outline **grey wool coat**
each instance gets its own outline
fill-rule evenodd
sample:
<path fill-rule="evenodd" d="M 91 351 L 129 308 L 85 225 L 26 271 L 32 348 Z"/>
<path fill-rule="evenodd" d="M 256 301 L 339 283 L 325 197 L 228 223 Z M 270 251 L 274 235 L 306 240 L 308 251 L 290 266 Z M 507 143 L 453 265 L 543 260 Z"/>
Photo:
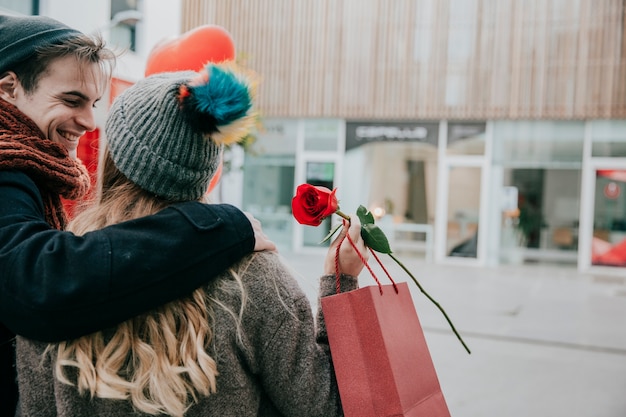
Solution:
<path fill-rule="evenodd" d="M 215 309 L 214 338 L 208 350 L 218 363 L 217 392 L 201 399 L 187 410 L 186 417 L 206 416 L 233 417 L 259 416 L 328 417 L 343 415 L 327 340 L 323 316 L 318 302 L 316 321 L 308 300 L 289 270 L 275 253 L 263 252 L 251 255 L 242 261 L 250 264 L 241 275 L 248 297 L 242 323 L 243 338 L 238 339 L 232 317 L 219 307 Z M 42 417 L 54 416 L 65 417 L 89 416 L 124 417 L 146 416 L 134 410 L 130 402 L 80 396 L 76 388 L 59 382 L 54 376 L 54 358 L 44 354 L 46 344 L 17 337 L 17 357 L 20 400 L 18 415 Z M 335 276 L 322 276 L 320 282 L 319 297 L 335 294 Z M 358 285 L 356 277 L 341 275 L 342 291 L 355 290 Z M 238 297 L 227 299 L 236 312 L 239 304 Z"/>

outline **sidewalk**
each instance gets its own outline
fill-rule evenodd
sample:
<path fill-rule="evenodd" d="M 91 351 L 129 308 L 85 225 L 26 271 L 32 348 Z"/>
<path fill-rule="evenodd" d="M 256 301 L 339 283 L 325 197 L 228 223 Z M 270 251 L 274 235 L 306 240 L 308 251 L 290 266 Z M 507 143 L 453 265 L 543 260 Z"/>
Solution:
<path fill-rule="evenodd" d="M 389 257 L 381 258 L 396 281 L 407 281 L 413 293 L 415 304 L 451 414 L 458 417 L 626 417 L 626 279 L 579 274 L 573 266 L 503 266 L 495 268 L 479 268 L 429 264 L 421 260 L 399 256 L 401 260 L 413 273 L 427 292 L 443 307 L 472 352 L 469 356 L 454 335 L 439 310 L 421 293 L 407 275 Z M 318 276 L 322 271 L 323 254 L 305 254 L 283 253 L 286 262 L 298 271 L 301 285 L 315 307 Z M 365 269 L 361 276 L 361 286 L 375 284 Z"/>

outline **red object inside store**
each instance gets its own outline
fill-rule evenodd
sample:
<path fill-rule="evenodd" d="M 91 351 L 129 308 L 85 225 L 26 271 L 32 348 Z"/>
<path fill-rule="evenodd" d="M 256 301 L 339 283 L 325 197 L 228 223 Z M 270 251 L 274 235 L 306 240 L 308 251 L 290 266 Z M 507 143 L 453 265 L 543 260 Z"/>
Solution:
<path fill-rule="evenodd" d="M 96 180 L 99 155 L 99 147 L 100 131 L 98 127 L 94 131 L 85 133 L 81 138 L 77 150 L 77 158 L 83 162 L 89 173 L 92 187 L 90 191 L 93 190 Z M 76 205 L 83 200 L 69 200 L 63 199 L 62 201 L 70 219 L 72 218 L 75 213 Z"/>

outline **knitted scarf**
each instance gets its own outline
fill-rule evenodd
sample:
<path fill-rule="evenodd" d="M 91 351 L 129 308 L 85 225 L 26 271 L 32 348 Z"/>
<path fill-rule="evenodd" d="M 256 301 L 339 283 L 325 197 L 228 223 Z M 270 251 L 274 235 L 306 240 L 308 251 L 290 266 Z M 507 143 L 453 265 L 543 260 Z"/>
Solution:
<path fill-rule="evenodd" d="M 81 162 L 70 158 L 66 149 L 50 140 L 46 139 L 36 124 L 16 107 L 0 98 L 0 170 L 18 170 L 24 172 L 35 181 L 43 199 L 46 221 L 53 227 L 61 230 L 66 226 L 67 216 L 60 197 L 74 199 L 80 198 L 86 194 L 90 185 L 89 173 Z"/>

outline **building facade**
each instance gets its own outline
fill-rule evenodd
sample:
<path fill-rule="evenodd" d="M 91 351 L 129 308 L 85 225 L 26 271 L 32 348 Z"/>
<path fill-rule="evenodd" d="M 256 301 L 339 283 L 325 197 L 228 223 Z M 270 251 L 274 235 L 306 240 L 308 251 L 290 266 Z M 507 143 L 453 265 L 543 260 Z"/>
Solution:
<path fill-rule="evenodd" d="M 316 250 L 330 227 L 329 221 L 319 228 L 300 226 L 292 219 L 290 203 L 297 185 L 306 182 L 336 188 L 343 212 L 354 212 L 360 204 L 370 209 L 391 240 L 393 250 L 413 253 L 434 261 L 484 265 L 523 262 L 561 262 L 579 265 L 579 269 L 626 275 L 626 72 L 624 36 L 624 2 L 617 0 L 304 0 L 287 2 L 280 0 L 119 0 L 44 0 L 29 2 L 0 0 L 0 7 L 23 13 L 44 13 L 87 32 L 97 30 L 133 49 L 121 58 L 110 94 L 141 77 L 150 48 L 163 39 L 208 23 L 225 27 L 235 40 L 239 61 L 261 75 L 258 102 L 263 124 L 251 149 L 244 155 L 235 149 L 229 156 L 242 170 L 233 169 L 221 182 L 220 199 L 240 205 L 263 221 L 265 230 L 285 250 Z M 132 28 L 110 26 L 117 11 L 138 10 L 144 18 Z"/>
<path fill-rule="evenodd" d="M 295 224 L 290 215 L 290 200 L 297 185 L 306 182 L 337 188 L 342 211 L 354 211 L 360 204 L 368 207 L 401 250 L 421 252 L 436 261 L 488 265 L 529 261 L 576 263 L 580 269 L 622 274 L 626 269 L 626 79 L 624 32 L 624 3 L 619 0 L 394 0 L 316 0 L 289 2 L 277 0 L 182 0 L 182 31 L 207 23 L 225 26 L 236 40 L 239 59 L 262 76 L 258 102 L 264 126 L 244 164 L 242 205 L 263 220 L 265 229 L 282 245 L 300 250 L 316 247 L 331 225 L 316 229 Z"/>

